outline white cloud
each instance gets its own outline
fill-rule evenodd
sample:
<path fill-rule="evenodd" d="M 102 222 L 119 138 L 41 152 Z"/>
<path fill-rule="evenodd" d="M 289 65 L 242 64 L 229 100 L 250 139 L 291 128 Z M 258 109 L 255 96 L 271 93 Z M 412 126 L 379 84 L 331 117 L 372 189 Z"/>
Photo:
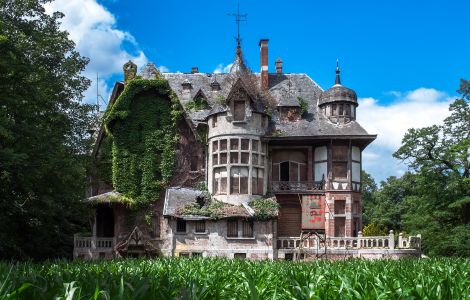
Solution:
<path fill-rule="evenodd" d="M 170 71 L 168 67 L 164 66 L 159 66 L 158 68 L 160 72 L 164 73 L 168 73 Z"/>
<path fill-rule="evenodd" d="M 215 73 L 229 73 L 231 68 L 233 65 L 233 63 L 231 63 L 229 64 L 224 66 L 224 64 L 218 64 L 214 71 L 212 72 Z"/>
<path fill-rule="evenodd" d="M 85 70 L 84 75 L 93 81 L 89 89 L 85 94 L 85 101 L 90 102 L 97 101 L 90 98 L 93 94 L 96 100 L 96 73 L 100 74 L 100 81 L 98 85 L 100 88 L 100 93 L 107 100 L 111 88 L 106 83 L 106 79 L 113 75 L 122 73 L 122 66 L 126 61 L 131 60 L 139 66 L 143 65 L 147 62 L 147 58 L 142 50 L 140 50 L 133 36 L 128 32 L 116 28 L 116 20 L 113 14 L 95 0 L 57 0 L 53 2 L 45 4 L 46 13 L 51 13 L 55 11 L 61 11 L 66 15 L 61 21 L 61 29 L 69 32 L 71 38 L 76 44 L 76 49 L 84 56 L 90 58 L 90 62 Z M 123 46 L 128 45 L 127 49 Z"/>
<path fill-rule="evenodd" d="M 406 165 L 392 158 L 392 153 L 396 151 L 400 146 L 403 137 L 409 128 L 420 128 L 436 124 L 441 124 L 444 118 L 449 115 L 448 106 L 453 99 L 446 93 L 430 88 L 420 88 L 403 93 L 394 91 L 393 94 L 397 97 L 389 104 L 380 104 L 379 99 L 369 98 L 359 98 L 358 119 L 359 123 L 371 134 L 378 134 L 377 138 L 364 152 L 364 169 L 372 174 L 380 180 L 384 179 L 389 176 L 399 176 L 406 171 Z"/>

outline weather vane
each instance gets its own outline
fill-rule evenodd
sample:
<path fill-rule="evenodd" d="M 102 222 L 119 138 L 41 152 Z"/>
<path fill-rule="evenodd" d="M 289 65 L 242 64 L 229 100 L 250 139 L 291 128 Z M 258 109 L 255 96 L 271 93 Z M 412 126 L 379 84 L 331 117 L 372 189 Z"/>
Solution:
<path fill-rule="evenodd" d="M 236 41 L 237 39 L 237 45 L 240 46 L 241 39 L 240 38 L 240 23 L 244 21 L 246 22 L 247 20 L 247 14 L 240 14 L 239 4 L 238 2 L 238 6 L 237 13 L 232 13 L 227 15 L 232 16 L 234 16 L 237 24 L 237 36 Z"/>

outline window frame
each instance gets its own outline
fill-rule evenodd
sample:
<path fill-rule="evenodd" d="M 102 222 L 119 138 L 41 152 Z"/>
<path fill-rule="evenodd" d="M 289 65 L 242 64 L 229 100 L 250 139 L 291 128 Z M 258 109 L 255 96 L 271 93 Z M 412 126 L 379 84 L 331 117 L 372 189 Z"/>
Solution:
<path fill-rule="evenodd" d="M 178 217 L 176 224 L 176 233 L 179 234 L 186 234 L 187 232 L 187 224 L 186 220 L 179 218 Z M 184 231 L 181 230 L 183 226 L 184 226 Z M 182 225 L 183 223 L 184 225 Z"/>

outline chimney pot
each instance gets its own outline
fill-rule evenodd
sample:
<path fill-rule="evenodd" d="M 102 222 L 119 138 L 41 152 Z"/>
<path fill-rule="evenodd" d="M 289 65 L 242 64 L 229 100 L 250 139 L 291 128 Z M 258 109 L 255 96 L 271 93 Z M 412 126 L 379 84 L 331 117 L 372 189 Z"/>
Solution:
<path fill-rule="evenodd" d="M 198 73 L 198 67 L 192 67 L 191 73 L 193 74 Z"/>
<path fill-rule="evenodd" d="M 283 63 L 281 59 L 279 58 L 278 58 L 275 63 L 276 73 L 278 74 L 282 74 L 283 72 Z"/>

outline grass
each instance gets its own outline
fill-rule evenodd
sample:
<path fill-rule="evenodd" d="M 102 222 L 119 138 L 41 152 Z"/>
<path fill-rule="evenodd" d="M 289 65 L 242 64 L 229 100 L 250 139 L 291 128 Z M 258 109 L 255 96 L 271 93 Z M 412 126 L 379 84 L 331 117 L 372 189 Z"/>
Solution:
<path fill-rule="evenodd" d="M 71 262 L 62 261 L 37 264 L 28 262 L 22 263 L 12 263 L 0 262 L 0 299 L 108 299 L 470 299 L 470 259 L 457 258 L 389 261 L 385 260 L 372 261 L 352 260 L 335 262 L 325 261 L 317 261 L 306 263 L 280 262 L 258 262 L 239 260 L 211 259 L 187 259 L 121 260 L 112 261 L 86 262 L 77 261 Z"/>

